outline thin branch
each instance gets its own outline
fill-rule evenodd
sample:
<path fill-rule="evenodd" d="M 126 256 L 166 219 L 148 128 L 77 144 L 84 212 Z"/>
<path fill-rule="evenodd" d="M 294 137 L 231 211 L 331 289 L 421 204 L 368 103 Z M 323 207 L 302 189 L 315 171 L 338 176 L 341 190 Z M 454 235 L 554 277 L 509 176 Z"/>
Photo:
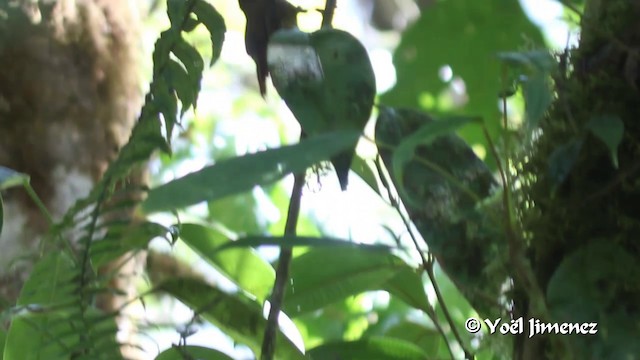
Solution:
<path fill-rule="evenodd" d="M 261 360 L 272 360 L 274 356 L 278 325 L 278 318 L 283 302 L 286 285 L 289 278 L 289 266 L 292 256 L 292 248 L 281 247 L 274 285 L 270 301 L 270 309 L 264 334 L 261 353 Z M 285 236 L 295 236 L 298 219 L 299 215 L 302 192 L 305 182 L 305 172 L 294 174 L 294 183 L 285 226 Z"/>
<path fill-rule="evenodd" d="M 443 313 L 451 329 L 456 340 L 459 344 L 465 354 L 465 358 L 473 358 L 471 352 L 467 350 L 458 331 L 447 307 L 435 277 L 433 270 L 434 261 L 430 254 L 428 260 L 424 254 L 414 233 L 408 220 L 404 215 L 400 208 L 400 204 L 396 197 L 392 195 L 390 185 L 382 169 L 381 160 L 379 155 L 375 162 L 377 172 L 383 185 L 387 190 L 387 194 L 389 198 L 390 204 L 396 211 L 399 215 L 403 223 L 409 234 L 413 244 L 421 259 L 421 266 L 427 274 L 429 278 Z M 440 324 L 434 309 L 429 306 L 425 311 L 435 325 L 438 332 L 442 337 L 452 358 L 456 358 L 446 337 L 444 330 Z"/>
<path fill-rule="evenodd" d="M 325 8 L 322 12 L 323 16 L 323 18 L 321 26 L 323 28 L 328 28 L 332 27 L 332 23 L 336 7 L 337 7 L 337 0 L 326 0 Z"/>

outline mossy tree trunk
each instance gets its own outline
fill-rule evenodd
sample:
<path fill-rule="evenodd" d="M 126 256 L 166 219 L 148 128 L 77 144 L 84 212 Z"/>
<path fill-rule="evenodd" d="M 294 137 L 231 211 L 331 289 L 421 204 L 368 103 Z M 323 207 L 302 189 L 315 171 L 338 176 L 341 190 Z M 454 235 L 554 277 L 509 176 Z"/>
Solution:
<path fill-rule="evenodd" d="M 541 125 L 542 133 L 531 152 L 523 176 L 530 181 L 525 188 L 525 226 L 530 235 L 531 261 L 540 285 L 546 292 L 546 302 L 553 322 L 598 322 L 598 334 L 567 337 L 564 346 L 553 346 L 547 337 L 521 338 L 516 347 L 516 359 L 560 358 L 563 353 L 572 358 L 636 358 L 640 352 L 636 339 L 640 336 L 640 312 L 640 227 L 640 0 L 587 0 L 581 22 L 582 31 L 578 47 L 568 53 L 556 82 L 557 101 Z M 621 124 L 624 130 L 620 145 L 613 148 L 602 139 L 614 140 Z"/>

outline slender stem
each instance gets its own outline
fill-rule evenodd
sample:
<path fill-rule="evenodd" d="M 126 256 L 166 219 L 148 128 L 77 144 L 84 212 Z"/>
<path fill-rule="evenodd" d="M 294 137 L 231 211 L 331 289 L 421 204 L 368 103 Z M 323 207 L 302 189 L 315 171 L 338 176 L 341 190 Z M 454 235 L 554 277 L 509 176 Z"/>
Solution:
<path fill-rule="evenodd" d="M 292 256 L 292 248 L 282 246 L 280 252 L 274 285 L 270 301 L 270 309 L 263 339 L 261 360 L 272 360 L 274 355 L 278 324 L 278 317 L 283 303 L 286 286 L 289 276 L 289 267 Z M 285 236 L 295 236 L 298 219 L 299 215 L 302 192 L 305 182 L 305 173 L 299 173 L 294 175 L 294 184 L 290 201 L 285 229 Z"/>
<path fill-rule="evenodd" d="M 28 195 L 35 204 L 46 219 L 49 227 L 53 226 L 54 220 L 51 214 L 48 210 L 45 205 L 35 191 L 28 180 L 25 180 L 22 185 Z M 69 240 L 58 233 L 57 236 L 59 239 L 65 246 L 68 251 L 74 262 L 77 260 L 74 252 L 73 247 Z M 40 242 L 39 251 L 41 258 L 44 254 L 45 248 L 45 242 L 44 240 Z"/>
<path fill-rule="evenodd" d="M 322 11 L 323 15 L 323 18 L 321 26 L 323 28 L 328 28 L 332 27 L 332 23 L 336 7 L 337 7 L 337 0 L 327 0 L 326 2 L 324 11 Z"/>
<path fill-rule="evenodd" d="M 375 163 L 377 171 L 383 185 L 387 190 L 391 206 L 396 210 L 409 234 L 413 244 L 420 257 L 422 267 L 427 274 L 429 278 L 444 315 L 451 329 L 456 340 L 464 352 L 466 358 L 473 358 L 471 352 L 467 350 L 457 329 L 444 300 L 433 271 L 434 262 L 432 257 L 426 258 L 412 229 L 408 219 L 404 215 L 400 208 L 400 203 L 391 193 L 391 189 L 385 175 L 382 170 L 382 166 L 380 162 L 380 157 L 378 157 Z M 429 306 L 425 309 L 425 313 L 431 318 L 437 330 L 445 341 L 448 350 L 453 359 L 455 357 L 441 325 L 433 308 Z"/>

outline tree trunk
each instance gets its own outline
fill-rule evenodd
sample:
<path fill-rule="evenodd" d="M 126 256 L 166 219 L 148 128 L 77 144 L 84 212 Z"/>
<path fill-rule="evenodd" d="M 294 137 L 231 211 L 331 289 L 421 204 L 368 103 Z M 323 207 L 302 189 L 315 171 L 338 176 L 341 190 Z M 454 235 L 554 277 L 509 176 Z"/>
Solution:
<path fill-rule="evenodd" d="M 640 0 L 589 0 L 586 4 L 581 23 L 582 32 L 579 46 L 568 53 L 568 62 L 556 79 L 557 100 L 546 119 L 541 123 L 542 134 L 536 143 L 523 174 L 534 180 L 526 187 L 527 203 L 536 205 L 527 210 L 524 223 L 531 234 L 532 263 L 551 315 L 550 321 L 565 322 L 598 322 L 598 334 L 566 337 L 568 341 L 560 347 L 551 345 L 550 337 L 521 338 L 516 349 L 516 358 L 523 359 L 559 358 L 563 354 L 573 358 L 635 358 L 640 350 L 634 344 L 640 333 L 637 320 L 640 316 L 640 288 L 636 275 L 640 273 L 640 248 L 638 240 L 640 228 L 640 186 L 637 181 L 640 170 L 640 75 Z M 624 136 L 619 146 L 612 151 L 597 134 L 607 137 L 620 121 L 624 126 Z M 558 181 L 549 176 L 554 156 L 570 162 L 563 165 L 569 172 L 564 180 Z M 558 149 L 574 141 L 581 144 L 573 163 L 571 155 Z M 617 166 L 612 153 L 617 155 Z M 560 339 L 563 335 L 551 335 Z"/>
<path fill-rule="evenodd" d="M 0 165 L 28 174 L 35 190 L 55 219 L 59 219 L 74 202 L 88 193 L 128 138 L 141 104 L 138 68 L 138 35 L 139 17 L 131 0 L 59 0 L 55 1 L 0 1 L 0 9 L 8 15 L 0 20 Z M 5 202 L 5 226 L 0 238 L 0 293 L 8 304 L 14 304 L 38 249 L 38 244 L 50 224 L 22 189 L 12 189 L 3 194 Z"/>

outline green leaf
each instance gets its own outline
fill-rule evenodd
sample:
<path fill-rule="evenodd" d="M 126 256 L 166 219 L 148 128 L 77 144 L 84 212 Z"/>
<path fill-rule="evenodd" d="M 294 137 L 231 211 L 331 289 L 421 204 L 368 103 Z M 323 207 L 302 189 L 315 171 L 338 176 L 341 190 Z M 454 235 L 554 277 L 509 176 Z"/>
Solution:
<path fill-rule="evenodd" d="M 68 359 L 74 351 L 85 353 L 89 356 L 98 359 L 115 357 L 121 351 L 115 339 L 117 329 L 114 318 L 103 314 L 92 308 L 83 311 L 80 305 L 78 294 L 78 279 L 82 276 L 69 255 L 64 252 L 51 252 L 37 262 L 21 291 L 17 303 L 17 309 L 22 310 L 12 319 L 4 350 L 4 360 Z"/>
<path fill-rule="evenodd" d="M 178 120 L 177 117 L 177 100 L 174 91 L 166 81 L 164 77 L 155 80 L 152 88 L 153 100 L 153 106 L 158 109 L 164 118 L 167 141 L 171 141 L 173 129 Z"/>
<path fill-rule="evenodd" d="M 456 135 L 449 132 L 446 124 L 429 127 L 434 121 L 420 112 L 408 109 L 381 108 L 375 131 L 376 140 L 381 157 L 387 169 L 396 169 L 389 173 L 410 218 L 428 245 L 430 251 L 457 285 L 469 298 L 479 312 L 489 312 L 496 309 L 487 306 L 485 292 L 498 294 L 502 283 L 507 276 L 505 267 L 501 265 L 505 240 L 499 221 L 502 215 L 501 202 L 490 202 L 493 190 L 497 185 L 493 174 L 466 143 Z M 408 148 L 412 148 L 409 159 L 397 156 L 393 149 L 406 142 Z M 405 162 L 400 168 L 397 161 Z M 490 268 L 492 272 L 480 270 Z"/>
<path fill-rule="evenodd" d="M 167 14 L 169 18 L 171 25 L 172 30 L 177 31 L 181 30 L 181 28 L 185 19 L 187 11 L 187 6 L 188 2 L 183 0 L 167 0 Z"/>
<path fill-rule="evenodd" d="M 596 323 L 597 334 L 583 335 L 567 335 L 574 346 L 574 358 L 613 359 L 630 359 L 640 353 L 640 344 L 637 340 L 640 335 L 640 311 L 637 306 L 637 300 L 640 296 L 638 257 L 609 239 L 597 239 L 580 247 L 564 258 L 550 279 L 547 290 L 548 307 L 555 322 L 580 323 Z"/>
<path fill-rule="evenodd" d="M 33 304 L 37 304 L 41 306 L 52 305 L 58 305 L 61 303 L 68 302 L 72 296 L 70 292 L 64 292 L 68 290 L 69 281 L 78 275 L 78 271 L 71 257 L 66 252 L 53 252 L 48 254 L 37 262 L 32 272 L 21 290 L 20 295 L 17 301 L 18 306 Z"/>
<path fill-rule="evenodd" d="M 390 252 L 391 248 L 387 245 L 373 244 L 374 245 L 355 243 L 343 239 L 324 237 L 286 236 L 274 237 L 275 236 L 252 236 L 225 243 L 215 249 L 216 252 L 241 247 L 276 246 L 285 248 L 300 247 L 315 247 L 348 248 L 359 249 L 365 251 L 377 251 Z"/>
<path fill-rule="evenodd" d="M 202 0 L 197 0 L 193 9 L 193 11 L 198 18 L 198 20 L 204 24 L 210 34 L 212 46 L 212 57 L 210 63 L 210 67 L 217 61 L 220 56 L 225 37 L 226 27 L 223 17 L 219 14 L 213 6 L 206 1 Z"/>
<path fill-rule="evenodd" d="M 559 146 L 553 151 L 549 157 L 549 163 L 548 163 L 550 179 L 557 185 L 561 185 L 569 175 L 578 158 L 582 147 L 583 141 L 582 139 L 573 139 L 568 142 Z"/>
<path fill-rule="evenodd" d="M 383 285 L 383 288 L 404 301 L 408 305 L 421 310 L 426 313 L 431 313 L 432 311 L 425 292 L 420 271 L 407 267 L 400 271 Z"/>
<path fill-rule="evenodd" d="M 429 357 L 417 346 L 409 342 L 398 339 L 381 337 L 373 337 L 354 341 L 347 341 L 327 343 L 312 349 L 307 354 L 312 358 L 326 360 L 340 360 L 344 359 L 355 360 L 368 360 L 372 359 L 381 360 L 425 360 Z"/>
<path fill-rule="evenodd" d="M 533 50 L 535 51 L 515 52 L 502 52 L 498 53 L 498 58 L 506 64 L 512 67 L 523 67 L 525 71 L 546 75 L 548 75 L 554 71 L 557 64 L 555 60 L 548 50 Z"/>
<path fill-rule="evenodd" d="M 546 112 L 552 102 L 552 94 L 546 75 L 537 75 L 529 78 L 523 85 L 527 123 L 531 128 L 535 128 Z"/>
<path fill-rule="evenodd" d="M 98 268 L 114 260 L 128 252 L 134 250 L 140 250 L 145 249 L 150 241 L 158 237 L 165 237 L 169 233 L 169 229 L 158 223 L 146 222 L 135 223 L 127 222 L 121 225 L 109 224 L 107 233 L 103 239 L 93 242 L 90 248 L 90 255 L 93 267 Z"/>
<path fill-rule="evenodd" d="M 142 205 L 142 209 L 147 213 L 180 208 L 204 201 L 212 201 L 233 194 L 250 190 L 255 186 L 270 184 L 280 179 L 289 173 L 304 171 L 314 164 L 327 159 L 351 145 L 359 134 L 343 133 L 328 134 L 303 141 L 299 144 L 279 148 L 222 161 L 151 190 Z"/>
<path fill-rule="evenodd" d="M 153 70 L 154 78 L 164 67 L 166 62 L 169 58 L 171 50 L 175 42 L 181 35 L 177 32 L 170 29 L 162 32 L 159 37 L 156 41 L 153 52 L 152 56 L 153 64 Z"/>
<path fill-rule="evenodd" d="M 182 104 L 181 109 L 181 116 L 183 116 L 187 109 L 194 104 L 197 95 L 189 82 L 190 81 L 189 76 L 183 67 L 173 60 L 169 60 L 166 68 L 162 75 L 170 88 L 174 89 L 177 96 L 180 100 Z"/>
<path fill-rule="evenodd" d="M 403 321 L 388 329 L 385 336 L 403 340 L 415 345 L 422 349 L 427 354 L 435 357 L 439 354 L 441 350 L 446 348 L 445 340 L 441 337 L 440 333 L 436 330 L 414 322 L 408 321 Z"/>
<path fill-rule="evenodd" d="M 4 358 L 3 353 L 4 355 L 4 351 L 6 340 L 7 335 L 6 331 L 2 330 L 0 330 L 0 346 L 1 344 L 0 351 L 0 360 L 3 360 Z"/>
<path fill-rule="evenodd" d="M 591 132 L 594 135 L 606 145 L 611 154 L 612 161 L 615 168 L 618 168 L 618 158 L 617 154 L 618 148 L 622 140 L 624 133 L 624 124 L 618 116 L 612 115 L 599 115 L 592 117 L 586 126 Z"/>
<path fill-rule="evenodd" d="M 239 234 L 256 233 L 260 233 L 264 232 L 265 221 L 260 215 L 262 209 L 256 198 L 252 192 L 246 192 L 225 197 L 208 203 L 208 214 L 207 218 L 213 223 L 221 224 L 227 229 Z M 247 216 L 237 216 L 238 213 L 247 214 Z"/>
<path fill-rule="evenodd" d="M 400 45 L 395 50 L 393 60 L 397 74 L 397 83 L 393 89 L 381 97 L 381 103 L 393 106 L 420 108 L 437 116 L 453 111 L 463 115 L 478 115 L 483 118 L 490 135 L 495 139 L 502 129 L 497 95 L 506 84 L 502 84 L 500 61 L 495 58 L 497 53 L 510 49 L 515 49 L 533 45 L 544 46 L 544 41 L 541 32 L 527 17 L 518 1 L 490 0 L 480 1 L 458 0 L 436 1 L 427 11 L 423 11 L 419 20 L 403 33 Z M 444 105 L 444 101 L 438 101 L 451 85 L 449 81 L 440 77 L 440 68 L 449 65 L 454 76 L 462 78 L 469 98 L 460 108 L 452 109 Z M 469 144 L 480 145 L 489 150 L 489 146 L 480 126 L 472 123 L 461 129 L 459 133 Z M 490 158 L 486 161 L 492 169 L 495 165 L 494 159 Z M 431 102 L 424 99 L 436 99 Z"/>
<path fill-rule="evenodd" d="M 272 266 L 258 255 L 253 249 L 243 248 L 237 248 L 221 253 L 216 251 L 222 246 L 235 243 L 214 229 L 195 224 L 182 224 L 179 231 L 181 239 L 194 250 L 198 253 L 210 264 L 220 271 L 245 291 L 254 295 L 259 302 L 263 302 L 268 296 L 275 279 L 275 272 Z"/>
<path fill-rule="evenodd" d="M 30 179 L 29 175 L 18 172 L 4 166 L 0 166 L 0 190 L 5 190 L 14 187 L 22 186 L 27 183 L 29 183 Z"/>
<path fill-rule="evenodd" d="M 355 155 L 351 165 L 351 169 L 374 191 L 379 194 L 385 194 L 383 189 L 378 186 L 377 177 L 373 167 L 366 160 L 357 155 Z"/>
<path fill-rule="evenodd" d="M 285 312 L 291 316 L 295 316 L 307 312 L 316 310 L 349 296 L 356 295 L 364 291 L 382 289 L 387 281 L 392 278 L 400 271 L 408 267 L 401 259 L 389 253 L 366 251 L 356 248 L 343 248 L 338 251 L 331 248 L 315 248 L 293 259 L 290 266 L 291 280 L 287 289 L 284 306 Z"/>
<path fill-rule="evenodd" d="M 192 103 L 195 108 L 198 96 L 201 86 L 201 81 L 204 68 L 204 62 L 201 56 L 196 49 L 182 38 L 178 38 L 174 44 L 172 51 L 184 66 L 187 72 L 194 97 L 194 99 Z"/>
<path fill-rule="evenodd" d="M 393 156 L 392 162 L 393 166 L 392 170 L 394 177 L 396 177 L 399 184 L 403 183 L 405 165 L 414 159 L 416 148 L 421 145 L 429 145 L 436 139 L 442 136 L 452 134 L 458 128 L 471 122 L 481 122 L 481 119 L 474 117 L 454 117 L 437 121 L 432 120 L 428 115 L 424 115 L 424 124 L 418 130 L 402 140 L 395 150 Z M 389 108 L 380 111 L 380 117 L 385 116 L 394 117 L 403 116 Z M 393 121 L 385 119 L 380 121 Z M 399 191 L 405 191 L 401 187 Z"/>
<path fill-rule="evenodd" d="M 154 360 L 190 360 L 194 359 L 213 360 L 234 360 L 224 353 L 214 349 L 198 346 L 174 346 L 159 354 Z"/>
<path fill-rule="evenodd" d="M 266 321 L 263 316 L 262 308 L 256 303 L 240 293 L 228 294 L 196 279 L 180 278 L 175 278 L 162 283 L 157 289 L 168 293 L 184 303 L 237 342 L 244 344 L 253 350 L 255 354 L 259 354 Z M 304 359 L 303 355 L 285 335 L 279 333 L 276 342 L 276 358 L 291 359 Z"/>

